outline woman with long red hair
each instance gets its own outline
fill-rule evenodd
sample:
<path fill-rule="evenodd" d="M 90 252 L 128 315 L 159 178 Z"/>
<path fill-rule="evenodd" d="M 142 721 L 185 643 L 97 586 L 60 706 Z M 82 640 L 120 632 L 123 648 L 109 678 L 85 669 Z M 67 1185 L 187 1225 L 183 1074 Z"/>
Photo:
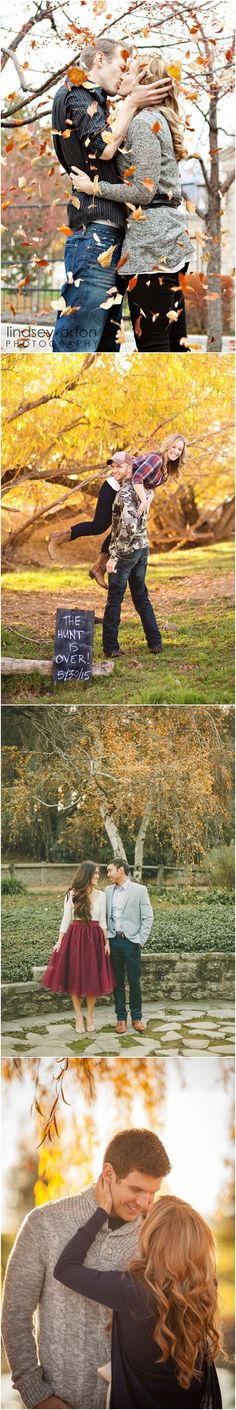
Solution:
<path fill-rule="evenodd" d="M 78 1293 L 112 1309 L 111 1387 L 107 1404 L 114 1410 L 132 1407 L 147 1407 L 151 1410 L 181 1410 L 191 1410 L 195 1407 L 222 1407 L 221 1393 L 214 1359 L 221 1348 L 218 1307 L 215 1248 L 212 1232 L 202 1217 L 186 1202 L 173 1196 L 159 1197 L 150 1208 L 141 1228 L 138 1257 L 125 1273 L 114 1269 L 105 1273 L 84 1265 L 84 1261 L 98 1232 L 112 1213 L 112 1192 L 110 1183 L 102 1174 L 96 1188 L 97 1210 L 66 1246 L 54 1270 L 54 1276 L 61 1282 Z"/>

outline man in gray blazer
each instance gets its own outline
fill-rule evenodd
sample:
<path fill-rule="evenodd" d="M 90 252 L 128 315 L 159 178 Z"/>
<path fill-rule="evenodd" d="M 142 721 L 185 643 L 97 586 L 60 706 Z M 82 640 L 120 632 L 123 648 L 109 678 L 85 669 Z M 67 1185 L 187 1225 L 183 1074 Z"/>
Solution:
<path fill-rule="evenodd" d="M 106 891 L 107 913 L 107 925 L 112 963 L 117 982 L 114 992 L 115 1007 L 117 1019 L 116 1030 L 119 1035 L 125 1033 L 127 1025 L 127 1014 L 125 996 L 125 975 L 127 971 L 132 1025 L 136 1031 L 144 1032 L 145 1026 L 142 1020 L 141 962 L 141 948 L 149 937 L 153 920 L 153 913 L 146 886 L 133 882 L 129 875 L 129 867 L 122 859 L 114 858 L 107 868 L 110 884 Z"/>

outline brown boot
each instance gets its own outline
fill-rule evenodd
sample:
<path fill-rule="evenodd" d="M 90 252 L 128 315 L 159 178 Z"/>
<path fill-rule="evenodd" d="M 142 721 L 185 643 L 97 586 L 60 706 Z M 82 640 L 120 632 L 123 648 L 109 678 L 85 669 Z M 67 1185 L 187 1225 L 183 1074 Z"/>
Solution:
<path fill-rule="evenodd" d="M 101 552 L 97 561 L 89 571 L 90 578 L 95 579 L 102 588 L 107 591 L 107 585 L 105 581 L 105 574 L 108 554 L 104 552 Z"/>

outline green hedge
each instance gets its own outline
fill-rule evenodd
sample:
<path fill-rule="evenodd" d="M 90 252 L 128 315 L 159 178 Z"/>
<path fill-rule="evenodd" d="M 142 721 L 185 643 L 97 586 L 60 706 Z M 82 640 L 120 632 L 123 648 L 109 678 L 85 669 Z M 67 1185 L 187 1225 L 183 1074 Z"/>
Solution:
<path fill-rule="evenodd" d="M 32 964 L 46 964 L 58 933 L 62 912 L 62 897 L 36 893 L 23 897 L 5 897 L 2 920 L 2 982 L 10 982 L 28 980 L 32 977 Z M 196 952 L 201 950 L 214 951 L 234 949 L 234 911 L 232 901 L 212 898 L 211 905 L 208 897 L 196 899 L 191 892 L 191 899 L 184 906 L 181 900 L 157 900 L 155 908 L 154 922 L 147 948 L 153 951 L 185 950 Z"/>

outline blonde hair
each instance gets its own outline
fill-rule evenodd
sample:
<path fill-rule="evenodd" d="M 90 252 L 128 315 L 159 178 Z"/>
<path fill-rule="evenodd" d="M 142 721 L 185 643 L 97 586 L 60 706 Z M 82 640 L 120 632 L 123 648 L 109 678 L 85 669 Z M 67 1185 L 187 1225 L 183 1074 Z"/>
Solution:
<path fill-rule="evenodd" d="M 165 1364 L 171 1356 L 174 1360 L 177 1380 L 183 1389 L 187 1390 L 194 1375 L 200 1375 L 199 1360 L 204 1356 L 210 1365 L 223 1346 L 220 1339 L 214 1238 L 209 1227 L 202 1217 L 186 1202 L 174 1196 L 163 1196 L 153 1204 L 143 1223 L 140 1236 L 140 1256 L 130 1266 L 130 1271 L 145 1284 L 153 1298 L 155 1321 L 152 1335 L 161 1353 L 159 1361 Z"/>
<path fill-rule="evenodd" d="M 178 478 L 180 469 L 186 462 L 186 446 L 184 438 L 181 433 L 176 432 L 168 435 L 164 440 L 160 448 L 160 452 L 163 458 L 164 481 L 170 478 Z M 183 440 L 183 449 L 177 461 L 173 463 L 169 462 L 168 451 L 175 441 L 179 438 Z"/>
<path fill-rule="evenodd" d="M 186 151 L 183 142 L 177 95 L 173 83 L 173 92 L 167 95 L 158 106 L 159 111 L 162 113 L 168 123 L 171 132 L 176 160 L 179 162 L 186 156 Z M 145 84 L 152 83 L 156 80 L 169 77 L 166 65 L 158 55 L 147 55 L 147 68 L 143 80 L 140 80 Z M 144 61 L 146 64 L 146 55 L 144 55 Z"/>

